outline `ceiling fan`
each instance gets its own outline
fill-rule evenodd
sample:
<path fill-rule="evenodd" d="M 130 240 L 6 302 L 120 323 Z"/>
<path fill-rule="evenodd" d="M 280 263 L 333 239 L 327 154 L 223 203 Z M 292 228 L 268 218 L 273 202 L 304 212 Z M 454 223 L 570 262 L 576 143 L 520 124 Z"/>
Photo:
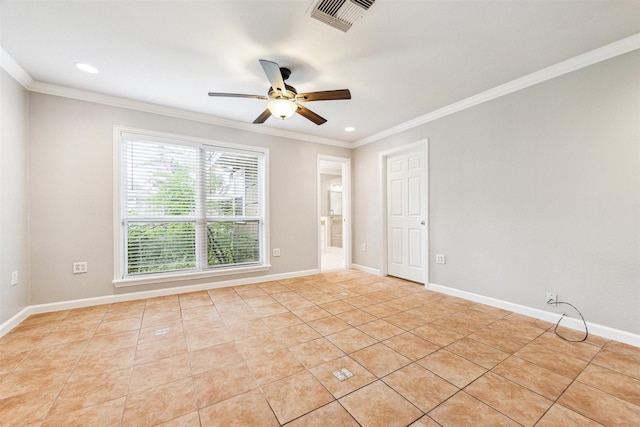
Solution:
<path fill-rule="evenodd" d="M 297 113 L 318 125 L 324 124 L 327 120 L 300 104 L 301 102 L 332 100 L 342 100 L 351 99 L 350 91 L 346 89 L 312 92 L 298 94 L 295 88 L 285 83 L 291 74 L 290 69 L 281 67 L 276 63 L 271 61 L 260 59 L 259 61 L 271 85 L 266 96 L 262 95 L 256 95 L 229 93 L 223 93 L 209 92 L 208 95 L 214 97 L 224 97 L 251 98 L 268 100 L 267 107 L 252 123 L 259 124 L 263 123 L 272 115 L 284 119 L 290 117 L 295 113 Z"/>

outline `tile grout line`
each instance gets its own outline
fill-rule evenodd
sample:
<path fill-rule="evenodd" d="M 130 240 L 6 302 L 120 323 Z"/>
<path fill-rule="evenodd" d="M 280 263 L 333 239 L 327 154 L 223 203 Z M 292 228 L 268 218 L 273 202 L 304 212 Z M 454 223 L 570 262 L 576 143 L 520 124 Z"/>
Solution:
<path fill-rule="evenodd" d="M 357 350 L 356 351 L 359 351 L 372 346 L 379 343 L 383 342 L 376 339 L 377 338 L 372 337 L 365 332 L 360 330 L 357 326 L 350 324 L 349 323 L 350 329 L 356 329 L 373 339 L 376 340 L 376 343 L 370 345 Z M 383 377 L 377 377 L 376 375 L 377 379 L 371 382 L 351 391 L 343 396 L 339 397 L 342 398 L 359 390 L 375 382 L 376 381 L 383 381 Z M 321 381 L 320 383 L 327 392 L 331 395 L 332 395 L 333 399 L 332 401 L 322 406 L 325 406 L 333 402 L 338 402 L 349 414 L 349 412 L 339 401 L 339 399 L 334 396 L 333 395 L 326 387 Z M 309 322 L 317 320 L 319 320 L 330 317 L 337 317 L 337 316 L 330 313 L 328 316 L 325 316 L 317 319 L 313 319 L 309 321 L 303 321 L 303 325 L 304 324 L 313 329 L 313 328 L 309 323 Z M 355 351 L 354 352 L 350 353 L 345 353 L 345 356 L 348 357 L 360 366 L 362 365 L 357 362 L 357 361 L 350 356 L 350 354 L 355 353 Z M 316 408 L 312 410 L 299 416 L 298 418 L 300 418 L 320 408 Z M 305 367 L 305 370 L 308 372 L 315 378 L 315 376 L 311 371 L 310 373 L 310 369 Z M 395 392 L 399 395 L 405 400 L 407 399 L 402 396 L 396 391 L 392 389 Z M 321 308 L 319 304 L 314 304 L 315 307 L 319 307 Z M 320 338 L 325 338 L 326 340 L 326 336 L 322 335 L 321 334 Z M 361 308 L 356 307 L 353 311 L 357 309 L 362 311 Z M 424 412 L 422 411 L 418 408 L 415 409 L 418 409 L 424 416 Z M 408 401 L 411 405 L 415 407 L 412 402 Z M 294 355 L 295 358 L 301 363 L 299 359 Z M 295 420 L 291 420 L 286 423 L 289 423 Z M 408 332 L 405 329 L 405 333 Z M 386 375 L 390 375 L 392 373 L 390 373 Z M 292 374 L 291 376 L 295 375 L 296 374 Z M 338 301 L 343 301 L 339 299 Z M 392 349 L 390 349 L 394 351 L 396 350 Z M 352 418 L 354 417 L 350 414 Z M 363 367 L 365 370 L 367 369 Z M 275 380 L 278 381 L 280 380 Z"/>
<path fill-rule="evenodd" d="M 550 406 L 544 411 L 536 421 L 534 425 L 538 423 L 544 416 L 557 402 L 560 397 L 566 390 L 574 380 L 568 385 L 558 397 L 554 400 L 542 395 L 526 386 L 520 384 L 493 371 L 498 366 L 503 362 L 511 357 L 516 357 L 517 350 L 516 352 L 510 353 L 508 357 L 503 360 L 490 369 L 489 369 L 483 374 L 472 381 L 463 388 L 461 390 L 477 400 L 497 411 L 508 418 L 519 424 L 521 424 L 508 415 L 503 413 L 500 409 L 493 407 L 492 405 L 477 398 L 471 394 L 465 391 L 465 389 L 490 372 L 503 378 L 508 381 L 526 389 L 552 402 Z M 546 333 L 548 333 L 551 327 L 550 325 L 549 328 L 545 329 L 534 338 L 530 340 L 527 344 L 521 346 L 519 350 L 525 347 Z M 469 336 L 476 332 L 472 332 L 472 333 L 465 336 L 465 337 L 480 343 L 491 347 L 501 351 L 505 351 L 491 345 L 477 340 Z M 521 359 L 533 364 L 546 370 L 546 368 L 540 366 L 536 363 L 527 361 L 526 359 Z M 465 358 L 465 360 L 476 363 L 466 358 Z M 464 358 L 464 356 L 458 355 L 459 356 Z"/>
<path fill-rule="evenodd" d="M 134 353 L 132 365 L 134 365 L 127 369 L 130 369 L 130 373 L 128 377 L 127 388 L 126 388 L 124 404 L 123 403 L 122 414 L 120 420 L 121 427 L 124 423 L 127 405 L 128 400 L 129 402 L 131 384 L 135 367 L 135 357 L 137 354 L 141 331 L 142 331 L 144 319 L 144 314 L 146 311 L 148 299 L 145 299 L 141 317 L 140 322 L 140 326 L 138 330 L 138 338 L 136 341 L 136 348 Z"/>
<path fill-rule="evenodd" d="M 90 341 L 95 335 L 95 333 L 102 322 L 102 319 L 96 326 L 91 335 L 91 337 L 87 338 L 87 342 L 84 347 L 82 351 L 76 360 L 66 379 L 62 384 L 59 390 L 45 414 L 41 421 L 44 422 L 51 412 L 67 384 L 68 384 L 71 377 L 80 360 L 86 351 Z M 70 342 L 63 342 L 55 345 L 62 345 L 67 344 Z M 50 331 L 47 335 L 57 329 L 57 327 Z M 61 323 L 65 320 L 63 319 L 59 322 Z M 64 317 L 68 317 L 69 313 Z"/>
<path fill-rule="evenodd" d="M 366 322 L 361 324 L 356 326 L 356 325 L 349 324 L 350 328 L 352 329 L 356 329 L 362 332 L 373 339 L 376 340 L 376 343 L 364 347 L 357 350 L 355 351 L 359 351 L 372 346 L 378 343 L 380 343 L 384 344 L 384 342 L 376 339 L 376 338 L 371 336 L 365 332 L 359 329 L 358 326 L 360 326 L 363 324 L 369 323 L 370 322 Z M 371 383 L 378 381 L 382 381 L 384 382 L 383 378 L 384 378 L 389 375 L 390 375 L 394 372 L 403 368 L 409 365 L 404 365 L 396 370 L 392 372 L 391 372 L 383 377 L 377 377 L 376 375 L 377 379 Z M 370 383 L 363 385 L 363 386 L 353 390 L 350 392 L 341 397 L 341 398 L 353 393 L 358 390 L 370 384 L 372 384 Z M 330 314 L 329 316 L 325 316 L 318 319 L 314 319 L 310 321 L 320 320 L 324 318 L 331 317 L 337 317 L 336 315 Z M 406 333 L 410 333 L 410 330 L 407 330 L 403 328 L 399 328 L 405 332 L 398 334 L 395 336 L 400 335 Z M 358 363 L 361 366 L 357 361 L 352 358 L 351 358 L 350 354 L 353 354 L 351 353 L 346 353 L 346 356 L 350 358 L 352 360 L 354 360 L 354 363 Z M 365 307 L 354 307 L 354 310 L 350 310 L 350 311 L 359 310 L 363 311 L 362 309 Z M 413 307 L 402 311 L 397 312 L 400 313 L 411 310 L 417 307 Z M 304 324 L 312 328 L 310 324 L 309 326 L 309 321 L 303 321 L 303 325 Z M 313 305 L 316 307 L 320 307 L 321 308 L 319 304 L 314 303 Z M 395 349 L 393 349 L 389 347 L 385 344 L 385 346 L 395 352 Z M 381 317 L 375 316 L 378 318 L 375 320 L 384 319 Z M 340 301 L 344 302 L 343 300 L 348 298 L 343 298 L 345 299 L 338 299 L 338 301 Z M 334 401 L 339 401 L 338 399 L 334 397 Z M 322 335 L 321 336 L 321 337 L 326 339 L 326 336 Z M 411 363 L 408 364 L 416 363 L 416 361 L 412 361 Z M 420 411 L 424 416 L 424 412 L 420 410 Z M 295 316 L 295 313 L 294 313 L 290 310 L 289 312 L 293 313 Z M 414 407 L 413 403 L 409 401 L 409 403 L 413 405 Z M 403 298 L 404 297 L 399 297 L 395 299 Z M 393 301 L 391 300 L 387 300 L 384 302 L 389 301 Z M 406 400 L 406 397 L 405 399 L 403 395 L 402 398 Z M 307 414 L 302 414 L 301 417 L 305 415 Z M 306 371 L 309 371 L 308 367 Z M 397 393 L 398 392 L 394 390 L 394 392 L 396 392 Z"/>
<path fill-rule="evenodd" d="M 443 346 L 428 340 L 412 332 L 419 328 L 433 323 L 443 318 L 472 310 L 484 313 L 480 310 L 472 309 L 473 305 L 469 305 L 462 307 L 456 307 L 454 311 L 443 315 L 418 326 L 407 329 L 407 326 L 400 327 L 392 323 L 389 323 L 399 329 L 403 332 L 381 339 L 377 339 L 360 328 L 361 326 L 399 314 L 405 313 L 408 315 L 420 318 L 419 316 L 407 312 L 432 304 L 429 302 L 421 301 L 421 305 L 410 307 L 404 307 L 396 313 L 388 315 L 383 317 L 378 315 L 367 312 L 366 308 L 375 305 L 384 305 L 396 309 L 396 307 L 387 305 L 388 302 L 408 298 L 418 292 L 403 293 L 400 296 L 366 305 L 361 305 L 361 300 L 359 305 L 347 311 L 359 311 L 367 313 L 373 317 L 373 319 L 356 325 L 346 322 L 350 326 L 346 329 L 353 329 L 376 341 L 373 343 L 348 353 L 341 349 L 345 357 L 349 357 L 355 363 L 368 371 L 363 365 L 356 360 L 352 358 L 352 354 L 371 347 L 377 344 L 382 344 L 388 349 L 403 356 L 404 354 L 391 347 L 384 342 L 401 335 L 409 334 L 433 345 L 437 347 L 437 349 L 420 358 L 415 360 L 411 357 L 407 357 L 409 362 L 388 373 L 381 377 L 374 374 L 375 379 L 369 383 L 350 391 L 340 398 L 342 398 L 358 391 L 365 387 L 378 381 L 386 384 L 384 379 L 396 372 L 414 364 L 421 367 L 456 387 L 457 391 L 434 407 L 429 410 L 429 412 L 424 412 L 402 394 L 387 384 L 393 391 L 413 406 L 417 408 L 423 415 L 430 413 L 435 409 L 443 404 L 462 391 L 466 393 L 465 389 L 482 377 L 486 375 L 487 372 L 491 372 L 506 380 L 548 399 L 548 398 L 531 389 L 494 372 L 494 369 L 506 360 L 513 356 L 519 358 L 515 353 L 520 350 L 513 351 L 506 351 L 471 337 L 475 333 L 511 315 L 511 313 L 495 319 L 470 333 L 464 334 L 453 342 Z M 504 352 L 508 355 L 503 361 L 499 362 L 490 369 L 481 368 L 486 369 L 484 373 L 467 384 L 462 388 L 457 387 L 444 378 L 426 368 L 418 363 L 419 360 L 441 350 L 447 350 L 454 343 L 459 341 L 466 338 L 478 343 Z M 332 287 L 346 285 L 350 280 L 346 279 L 342 281 L 319 283 L 312 284 L 310 280 L 308 285 L 303 281 L 301 286 L 290 288 L 282 284 L 278 285 L 288 289 L 282 292 L 291 292 L 297 294 L 299 298 L 293 299 L 300 299 L 309 300 L 313 305 L 307 308 L 317 308 L 324 309 L 320 306 L 334 302 L 344 302 L 345 304 L 352 305 L 343 300 L 353 298 L 366 297 L 378 292 L 386 292 L 390 289 L 384 287 L 374 291 L 366 293 L 361 293 L 354 291 L 352 295 L 344 298 L 336 298 L 335 291 L 321 292 L 336 299 L 332 301 L 322 302 L 317 302 L 318 298 L 307 299 L 315 293 L 311 291 L 316 288 L 320 293 L 319 287 L 327 284 Z M 108 310 L 106 310 L 101 319 L 96 325 L 91 335 L 87 340 L 87 344 L 80 353 L 69 373 L 65 381 L 51 403 L 41 421 L 43 423 L 45 422 L 55 404 L 79 363 L 84 354 L 86 354 L 89 342 L 97 336 L 96 333 L 107 317 Z M 328 315 L 315 319 L 306 321 L 301 319 L 301 325 L 304 325 L 317 333 L 318 337 L 293 344 L 284 344 L 283 348 L 292 353 L 294 357 L 304 368 L 302 372 L 310 373 L 313 378 L 318 380 L 311 371 L 311 368 L 307 368 L 296 354 L 290 350 L 293 346 L 319 339 L 324 339 L 330 342 L 327 338 L 330 334 L 324 334 L 316 330 L 309 324 L 314 321 L 332 317 L 342 320 L 338 315 L 345 312 L 335 313 L 328 312 Z M 599 346 L 589 343 L 585 343 L 591 346 L 598 347 L 597 351 L 588 361 L 583 359 L 587 363 L 574 378 L 567 377 L 571 381 L 557 397 L 553 400 L 551 405 L 538 419 L 537 423 L 542 419 L 555 404 L 561 405 L 557 402 L 575 382 L 581 382 L 577 380 L 587 368 L 593 364 L 595 366 L 601 366 L 593 363 L 596 358 L 604 349 L 606 344 Z M 144 315 L 147 309 L 148 298 L 145 302 L 145 307 L 142 314 L 139 328 L 137 329 L 138 335 L 134 353 L 134 360 L 130 368 L 130 374 L 128 378 L 127 390 L 121 416 L 120 423 L 123 424 L 126 411 L 126 404 L 130 397 L 129 391 L 131 384 L 135 367 L 141 365 L 136 365 L 135 360 L 140 345 L 141 333 L 144 323 Z M 263 305 L 249 306 L 246 301 L 253 298 L 260 298 L 260 296 L 256 296 L 249 292 L 245 293 L 244 297 L 234 290 L 236 297 L 248 305 L 244 308 L 250 309 L 256 317 L 250 321 L 257 320 L 261 321 L 266 317 L 270 317 L 271 315 L 266 316 L 258 314 L 255 309 Z M 325 390 L 334 398 L 329 402 L 286 422 L 290 423 L 314 411 L 337 401 L 346 412 L 353 418 L 355 418 L 326 387 L 320 380 L 319 382 Z M 180 321 L 183 326 L 182 336 L 185 337 L 189 334 L 184 324 L 184 311 L 201 306 L 195 306 L 184 305 L 181 298 L 178 298 L 178 311 L 180 314 Z M 196 400 L 196 412 L 198 412 L 198 419 L 200 419 L 200 410 L 195 393 L 195 387 L 193 371 L 191 363 L 191 351 L 186 347 L 185 351 L 190 365 L 189 370 L 191 382 Z M 12 372 L 16 371 L 28 358 L 32 354 L 40 347 L 32 345 L 24 357 L 12 370 Z M 266 401 L 275 417 L 275 413 L 270 402 L 262 392 L 262 388 L 265 384 L 269 384 L 297 374 L 297 372 L 279 379 L 257 386 L 260 391 L 262 396 Z M 289 299 L 281 302 L 272 296 L 278 293 L 269 294 L 257 285 L 265 294 L 274 299 L 274 303 L 278 303 L 287 309 L 287 311 L 279 314 L 291 314 L 296 315 L 292 310 L 282 304 Z M 208 300 L 221 320 L 222 316 L 211 294 L 207 292 Z M 549 332 L 549 329 L 539 328 L 543 330 L 535 337 L 519 348 L 520 349 L 528 345 L 545 334 Z M 72 310 L 69 310 L 66 315 L 57 321 L 57 326 L 48 331 L 47 335 L 62 326 L 64 319 L 68 317 Z M 237 324 L 247 323 L 245 321 L 239 321 L 241 322 L 225 323 L 219 327 L 227 329 Z M 356 284 L 352 283 L 346 289 L 359 289 L 368 284 Z M 502 415 L 512 419 L 487 403 L 472 396 L 475 399 L 492 408 Z M 269 332 L 264 333 L 272 334 L 274 330 L 286 329 L 293 326 L 286 326 L 274 329 L 269 328 Z M 230 341 L 236 349 L 236 343 L 243 338 L 235 337 Z M 471 363 L 476 363 L 471 360 L 454 352 L 459 357 Z M 597 389 L 615 398 L 625 401 L 606 391 Z M 236 396 L 231 396 L 221 401 L 213 403 L 211 406 Z M 102 404 L 102 402 L 97 404 L 78 409 L 85 409 Z M 113 335 L 119 332 L 108 333 L 103 336 Z M 167 356 L 156 359 L 161 360 L 171 356 Z M 528 362 L 540 367 L 541 366 L 533 362 Z M 253 332 L 247 336 L 256 336 Z M 633 378 L 625 373 L 620 374 Z M 64 345 L 66 341 L 57 345 Z M 115 306 L 115 304 L 109 304 L 109 306 Z M 243 357 L 243 361 L 249 360 Z M 255 381 L 253 372 L 251 373 Z M 441 328 L 437 325 L 432 326 Z M 224 301 L 218 301 L 219 304 Z M 613 371 L 618 373 L 617 369 Z M 52 346 L 41 347 L 47 348 Z M 117 318 L 112 321 L 119 320 Z M 339 331 L 333 333 L 339 333 Z"/>
<path fill-rule="evenodd" d="M 601 425 L 601 423 L 587 415 L 577 411 L 571 408 L 566 407 L 566 406 L 559 402 L 560 398 L 565 394 L 574 383 L 579 382 L 578 379 L 587 368 L 587 367 L 591 365 L 593 361 L 597 356 L 605 348 L 606 342 L 594 355 L 588 362 L 581 370 L 570 382 L 554 401 L 552 406 L 557 404 L 575 412 Z M 603 390 L 597 389 L 600 391 L 608 394 L 613 397 L 617 397 Z M 551 407 L 544 413 L 546 414 Z M 538 423 L 541 418 L 537 421 Z"/>

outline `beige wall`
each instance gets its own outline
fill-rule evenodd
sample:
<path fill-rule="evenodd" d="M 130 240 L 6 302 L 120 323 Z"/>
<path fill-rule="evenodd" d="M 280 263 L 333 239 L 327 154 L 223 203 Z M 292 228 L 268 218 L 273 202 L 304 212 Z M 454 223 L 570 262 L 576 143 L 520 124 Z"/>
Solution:
<path fill-rule="evenodd" d="M 429 137 L 430 267 L 430 282 L 543 310 L 545 292 L 552 291 L 581 308 L 588 321 L 635 333 L 640 333 L 640 160 L 640 52 L 635 52 L 586 68 L 354 150 L 348 150 L 64 98 L 27 92 L 2 71 L 2 148 L 0 152 L 1 202 L 0 322 L 5 320 L 27 305 L 156 288 L 148 286 L 115 290 L 111 284 L 113 268 L 113 159 L 113 124 L 236 143 L 243 143 L 270 148 L 270 247 L 281 247 L 282 257 L 272 259 L 271 275 L 317 268 L 316 166 L 317 154 L 352 157 L 353 195 L 353 260 L 357 264 L 379 270 L 381 222 L 378 153 Z M 89 274 L 72 275 L 72 261 L 89 261 Z M 10 271 L 21 270 L 21 285 L 9 288 Z M 436 252 L 448 255 L 446 265 L 434 264 Z M 366 253 L 360 250 L 363 242 L 368 245 Z"/>
<path fill-rule="evenodd" d="M 316 217 L 316 163 L 318 154 L 349 157 L 349 150 L 290 139 L 253 133 L 180 119 L 35 93 L 30 94 L 31 130 L 31 228 L 33 238 L 31 244 L 33 304 L 52 302 L 181 285 L 224 280 L 257 275 L 229 276 L 215 279 L 115 289 L 113 285 L 113 126 L 118 125 L 220 141 L 266 147 L 270 150 L 269 181 L 270 231 L 271 247 L 281 248 L 281 258 L 271 258 L 272 269 L 259 275 L 298 272 L 317 268 L 318 252 Z M 88 274 L 72 275 L 73 261 L 88 261 Z"/>
<path fill-rule="evenodd" d="M 545 309 L 545 292 L 552 291 L 580 308 L 588 321 L 637 334 L 640 330 L 640 60 L 640 52 L 636 51 L 572 73 L 446 117 L 353 151 L 353 258 L 355 263 L 376 269 L 380 268 L 380 233 L 381 223 L 378 154 L 382 150 L 429 138 L 430 282 L 539 309 Z M 447 255 L 447 265 L 435 264 L 436 253 Z M 367 242 L 368 252 L 357 250 Z"/>
<path fill-rule="evenodd" d="M 0 242 L 0 323 L 4 322 L 29 304 L 30 280 L 29 265 L 28 200 L 28 127 L 29 119 L 27 91 L 1 68 L 0 70 Z M 12 271 L 19 271 L 19 283 L 15 286 L 10 286 Z"/>

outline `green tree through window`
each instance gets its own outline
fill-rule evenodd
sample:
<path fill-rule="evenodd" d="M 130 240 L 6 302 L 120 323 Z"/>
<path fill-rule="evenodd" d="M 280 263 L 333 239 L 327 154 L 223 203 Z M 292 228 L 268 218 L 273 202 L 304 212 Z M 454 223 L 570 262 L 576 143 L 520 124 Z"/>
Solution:
<path fill-rule="evenodd" d="M 122 142 L 126 216 L 124 220 L 126 245 L 126 276 L 185 270 L 197 270 L 258 264 L 262 263 L 261 249 L 262 235 L 262 154 L 227 152 L 217 147 L 204 146 L 196 147 L 127 139 Z"/>

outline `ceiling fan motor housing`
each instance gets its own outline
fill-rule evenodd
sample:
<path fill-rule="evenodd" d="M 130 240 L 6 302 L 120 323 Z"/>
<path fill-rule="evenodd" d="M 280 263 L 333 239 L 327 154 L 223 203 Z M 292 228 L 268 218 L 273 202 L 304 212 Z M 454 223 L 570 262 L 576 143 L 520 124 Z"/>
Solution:
<path fill-rule="evenodd" d="M 282 77 L 283 80 L 287 80 L 290 76 L 291 74 L 291 70 L 288 68 L 284 67 L 280 67 L 280 70 Z"/>
<path fill-rule="evenodd" d="M 284 98 L 288 99 L 295 100 L 297 93 L 296 89 L 293 87 L 289 85 L 285 84 L 286 91 L 285 93 L 281 93 L 280 91 L 275 90 L 271 87 L 269 88 L 268 95 L 269 99 L 279 99 Z"/>

